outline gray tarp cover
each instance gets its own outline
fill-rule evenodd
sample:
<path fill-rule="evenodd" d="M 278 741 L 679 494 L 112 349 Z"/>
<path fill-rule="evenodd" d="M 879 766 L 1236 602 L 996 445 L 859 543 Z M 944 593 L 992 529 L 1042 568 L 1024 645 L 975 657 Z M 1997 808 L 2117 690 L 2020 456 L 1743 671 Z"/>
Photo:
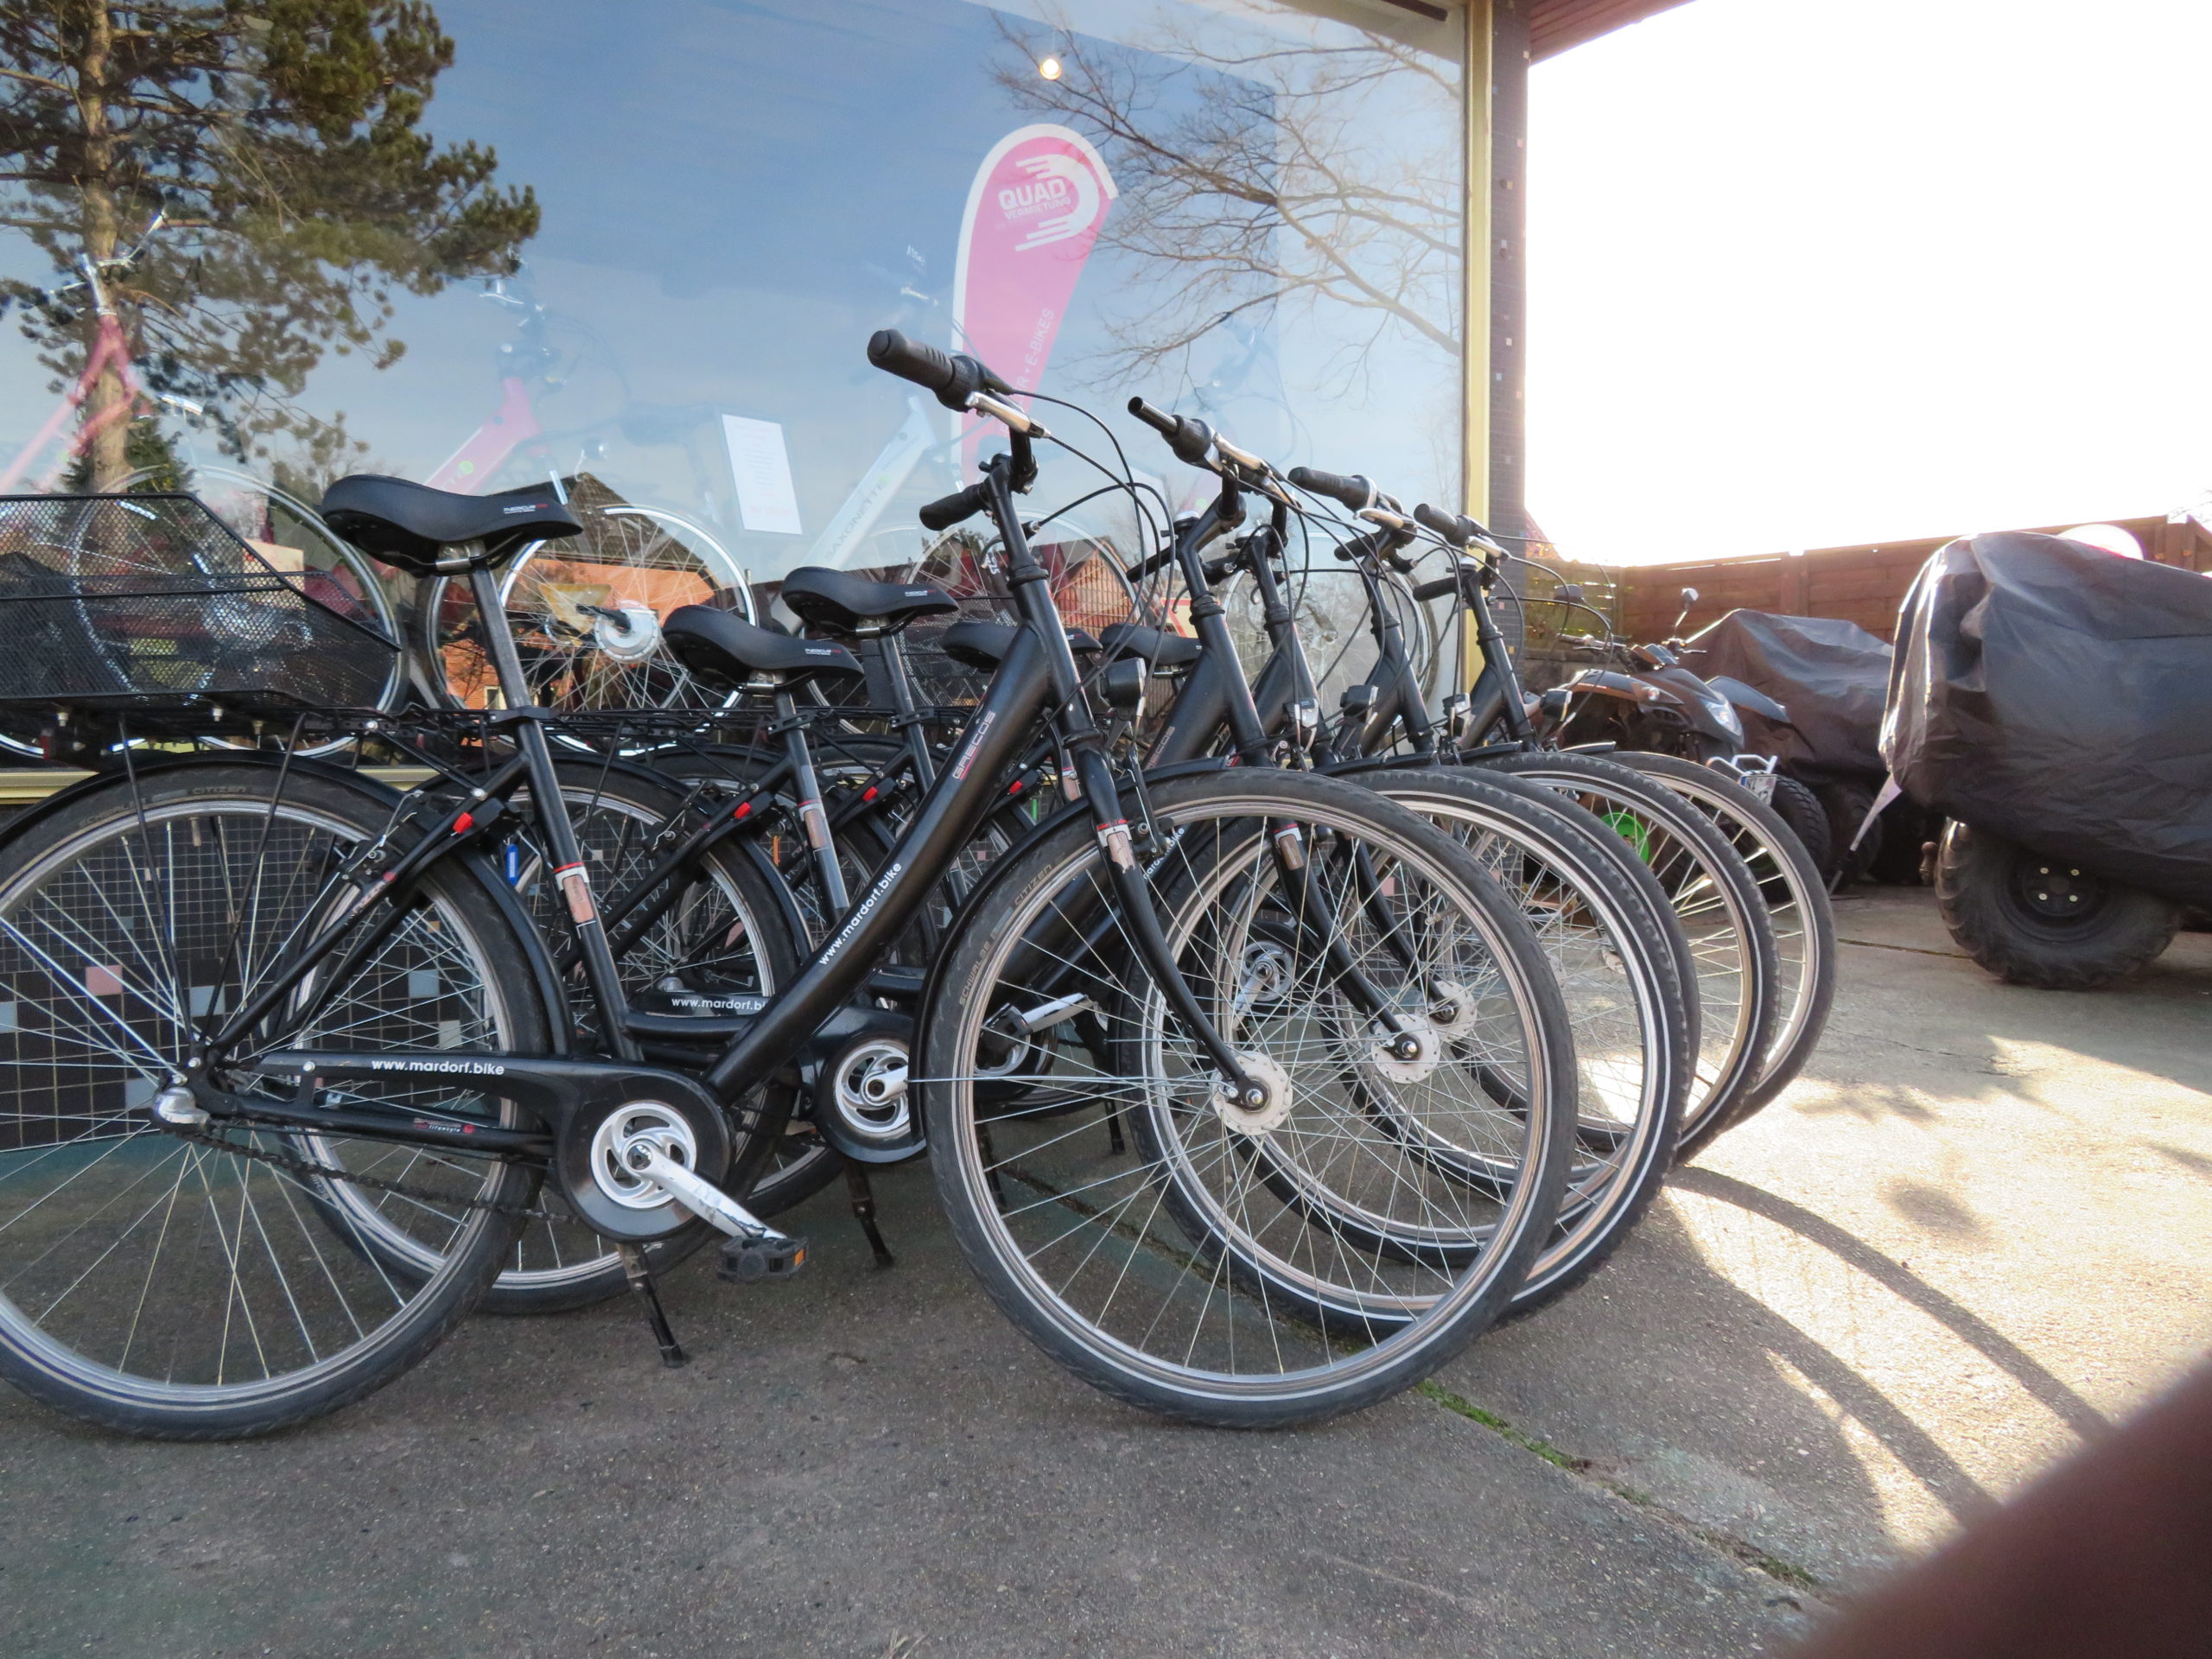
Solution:
<path fill-rule="evenodd" d="M 2118 556 L 2050 536 L 2008 531 L 1953 542 L 1929 559 L 1905 601 L 1881 747 L 1901 787 L 1923 805 L 2106 875 L 2197 905 L 2212 905 L 2212 580 L 2185 570 Z"/>
<path fill-rule="evenodd" d="M 1765 693 L 1787 708 L 1796 731 L 1778 727 L 1754 734 L 1758 752 L 1775 754 L 1789 774 L 1812 783 L 1883 776 L 1885 769 L 1877 747 L 1892 653 L 1888 644 L 1851 622 L 1837 619 L 1789 616 L 1738 608 L 1708 626 L 1688 643 L 1706 654 L 1684 659 L 1700 676 L 1731 676 Z"/>

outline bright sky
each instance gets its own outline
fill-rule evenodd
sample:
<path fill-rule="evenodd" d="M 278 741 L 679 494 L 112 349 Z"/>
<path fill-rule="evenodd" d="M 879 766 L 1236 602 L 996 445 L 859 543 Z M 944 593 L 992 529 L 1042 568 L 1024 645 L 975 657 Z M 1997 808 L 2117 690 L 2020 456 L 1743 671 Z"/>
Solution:
<path fill-rule="evenodd" d="M 1706 557 L 2170 512 L 2197 504 L 2212 483 L 2212 7 L 2206 0 L 1696 0 L 1535 68 L 1530 133 L 1529 508 L 1569 556 L 1611 562 Z"/>

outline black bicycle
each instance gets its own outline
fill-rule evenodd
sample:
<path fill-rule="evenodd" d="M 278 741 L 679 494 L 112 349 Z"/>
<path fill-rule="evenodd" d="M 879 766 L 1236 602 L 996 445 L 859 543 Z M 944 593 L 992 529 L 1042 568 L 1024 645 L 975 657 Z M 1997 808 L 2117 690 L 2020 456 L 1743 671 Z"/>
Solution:
<path fill-rule="evenodd" d="M 1010 442 L 938 515 L 991 514 L 1021 626 L 884 866 L 809 950 L 764 908 L 741 961 L 791 960 L 774 986 L 717 988 L 704 1013 L 646 1005 L 628 989 L 554 759 L 560 716 L 533 704 L 510 637 L 489 631 L 505 707 L 486 713 L 475 781 L 391 798 L 293 753 L 153 760 L 125 740 L 115 777 L 60 803 L 14 835 L 0 888 L 0 960 L 11 1012 L 0 1044 L 14 1106 L 0 1143 L 0 1373 L 48 1404 L 117 1429 L 177 1438 L 239 1437 L 304 1420 L 366 1394 L 423 1356 L 491 1287 L 549 1192 L 620 1252 L 663 1339 L 646 1246 L 702 1219 L 721 1233 L 724 1275 L 754 1281 L 796 1273 L 806 1252 L 742 1201 L 799 1098 L 865 1050 L 885 1059 L 871 1075 L 917 1090 L 952 1230 L 996 1301 L 1053 1357 L 1116 1396 L 1193 1421 L 1241 1426 L 1306 1421 L 1375 1401 L 1427 1375 L 1503 1309 L 1552 1229 L 1575 1138 L 1574 1057 L 1557 987 L 1521 912 L 1457 842 L 1417 815 L 1344 781 L 1282 771 L 1116 779 L 1017 507 L 1046 432 L 985 368 L 882 333 L 871 360 L 1006 427 Z M 324 518 L 382 559 L 468 581 L 485 614 L 497 613 L 497 565 L 520 547 L 575 533 L 575 518 L 537 491 L 473 498 L 368 477 L 333 486 Z M 970 893 L 911 1014 L 870 994 L 869 976 L 959 857 L 1039 730 L 1050 730 L 1078 795 Z M 196 693 L 184 730 L 292 717 L 343 726 L 326 684 L 334 651 L 311 629 L 245 643 Z M 726 682 L 771 692 L 844 670 L 846 654 L 704 607 L 671 617 L 666 635 Z M 10 706 L 157 728 L 165 702 L 143 685 L 79 689 L 56 653 L 23 652 L 0 683 Z M 187 503 L 102 498 L 60 504 L 75 537 L 190 536 Z M 186 637 L 209 590 L 108 592 L 101 623 L 142 640 L 150 619 Z M 544 860 L 569 922 L 566 944 L 549 943 L 501 869 L 518 838 Z M 318 619 L 282 575 L 249 583 L 273 611 Z M 0 595 L 30 617 L 54 598 L 35 581 Z M 1400 1248 L 1414 1228 L 1442 1229 L 1450 1249 Z"/>

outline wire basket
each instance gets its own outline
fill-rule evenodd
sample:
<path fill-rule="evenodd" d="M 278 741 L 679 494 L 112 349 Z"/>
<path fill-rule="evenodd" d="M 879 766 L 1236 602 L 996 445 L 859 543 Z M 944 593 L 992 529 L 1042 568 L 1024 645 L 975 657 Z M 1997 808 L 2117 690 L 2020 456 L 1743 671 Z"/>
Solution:
<path fill-rule="evenodd" d="M 0 496 L 0 724 L 19 731 L 50 723 L 54 709 L 103 711 L 149 729 L 181 723 L 194 732 L 234 728 L 266 716 L 307 709 L 374 709 L 385 696 L 397 647 L 367 605 L 320 570 L 281 569 L 288 550 L 248 544 L 191 494 Z"/>

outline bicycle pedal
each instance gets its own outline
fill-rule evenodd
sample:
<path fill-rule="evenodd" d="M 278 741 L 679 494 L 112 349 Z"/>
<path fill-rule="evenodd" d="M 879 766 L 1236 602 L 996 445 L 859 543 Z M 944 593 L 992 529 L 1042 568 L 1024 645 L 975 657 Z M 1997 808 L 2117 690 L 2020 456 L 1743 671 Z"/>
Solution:
<path fill-rule="evenodd" d="M 778 1282 L 791 1280 L 804 1265 L 808 1256 L 808 1243 L 803 1236 L 774 1240 L 728 1238 L 721 1245 L 717 1271 L 722 1280 L 737 1283 Z"/>

